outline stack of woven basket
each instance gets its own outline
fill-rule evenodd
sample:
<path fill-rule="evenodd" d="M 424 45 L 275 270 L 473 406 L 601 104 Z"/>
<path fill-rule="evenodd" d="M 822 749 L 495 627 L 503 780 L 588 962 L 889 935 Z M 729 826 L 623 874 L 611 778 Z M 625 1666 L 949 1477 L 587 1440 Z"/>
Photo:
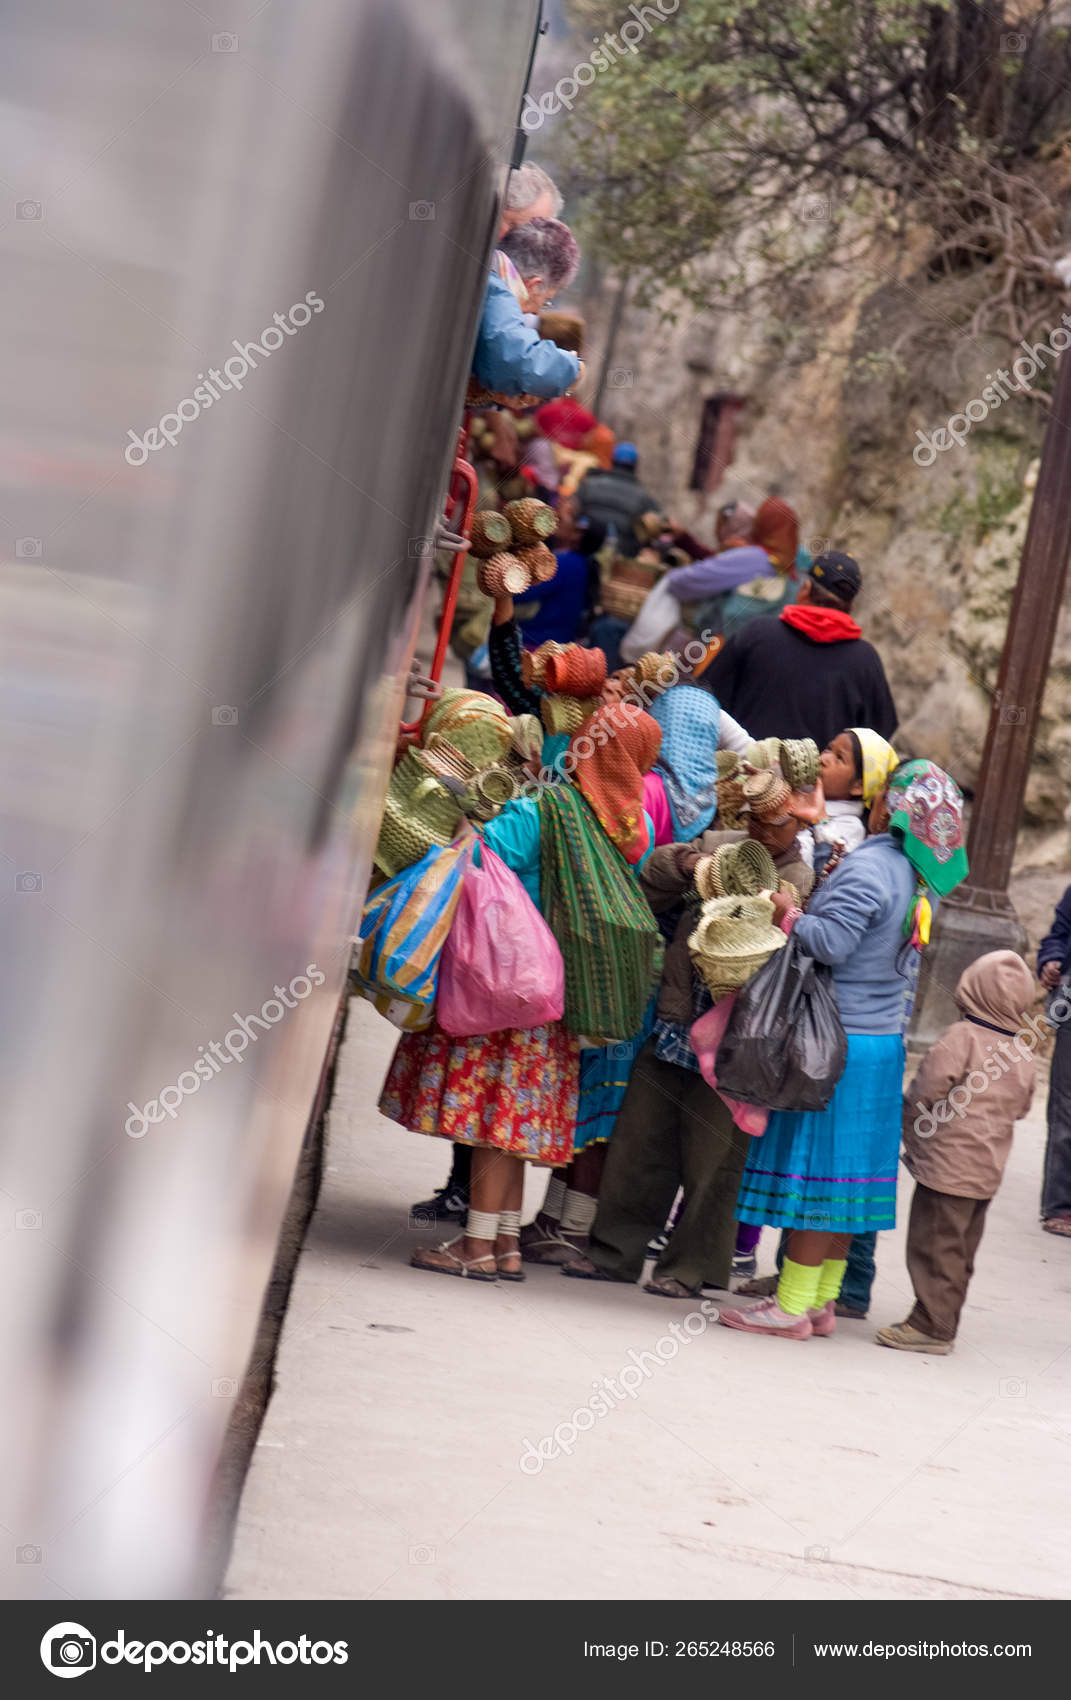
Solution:
<path fill-rule="evenodd" d="M 701 858 L 695 869 L 695 884 L 700 897 L 705 900 L 734 896 L 753 896 L 776 888 L 778 876 L 772 857 L 766 848 L 753 840 L 748 839 L 737 843 L 721 845 L 712 855 Z"/>
<path fill-rule="evenodd" d="M 771 956 L 788 942 L 785 934 L 775 923 L 775 911 L 768 894 L 778 888 L 778 873 L 768 850 L 749 839 L 719 847 L 712 855 L 701 858 L 695 869 L 695 885 L 703 902 L 697 924 L 688 941 L 692 962 L 715 1000 L 746 983 Z M 788 882 L 781 882 L 781 889 L 798 896 Z"/>
<path fill-rule="evenodd" d="M 606 682 L 606 659 L 603 651 L 572 644 L 564 647 L 555 646 L 555 651 L 546 655 L 542 663 L 542 687 L 545 692 L 540 705 L 541 717 L 547 732 L 573 734 L 593 715 L 600 705 L 600 694 Z"/>
<path fill-rule="evenodd" d="M 696 929 L 689 937 L 688 943 L 693 962 L 715 1000 L 744 985 L 787 940 L 786 935 L 774 925 L 774 907 L 769 898 L 757 896 L 729 896 L 709 900 L 704 903 Z"/>
<path fill-rule="evenodd" d="M 408 750 L 392 772 L 373 861 L 389 878 L 416 862 L 434 846 L 443 847 L 454 838 L 463 816 L 487 820 L 517 793 L 513 759 L 514 728 L 503 705 L 481 693 L 447 688 L 422 725 L 420 747 Z"/>
<path fill-rule="evenodd" d="M 471 553 L 478 559 L 477 582 L 481 592 L 490 597 L 519 594 L 535 582 L 548 582 L 557 572 L 557 560 L 546 543 L 557 527 L 557 517 L 548 504 L 530 497 L 509 502 L 503 512 L 491 509 L 479 510 L 474 517 L 470 541 Z"/>

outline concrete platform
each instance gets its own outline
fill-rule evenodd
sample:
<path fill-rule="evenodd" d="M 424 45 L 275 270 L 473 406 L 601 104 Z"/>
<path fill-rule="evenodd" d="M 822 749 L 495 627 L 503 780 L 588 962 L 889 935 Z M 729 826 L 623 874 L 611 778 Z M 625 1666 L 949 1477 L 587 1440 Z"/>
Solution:
<path fill-rule="evenodd" d="M 566 1282 L 556 1270 L 535 1269 L 524 1286 L 480 1286 L 409 1269 L 409 1249 L 430 1236 L 407 1225 L 407 1207 L 444 1179 L 448 1147 L 379 1118 L 374 1105 L 396 1035 L 366 1003 L 354 1006 L 332 1109 L 323 1193 L 299 1267 L 278 1361 L 278 1382 L 247 1479 L 226 1591 L 234 1599 L 498 1598 L 837 1599 L 1067 1598 L 1071 1590 L 1071 1536 L 1063 1487 L 1071 1461 L 1071 1243 L 1041 1234 L 1036 1218 L 1044 1128 L 1039 1116 L 1021 1126 L 1004 1186 L 993 1207 L 956 1353 L 945 1359 L 894 1353 L 873 1344 L 873 1326 L 900 1319 L 910 1307 L 901 1229 L 880 1237 L 871 1320 L 841 1323 L 833 1340 L 767 1342 L 685 1320 L 698 1306 L 657 1300 L 636 1289 Z M 534 1449 L 588 1404 L 607 1376 L 618 1390 L 580 1418 L 569 1454 L 533 1459 Z M 773 1233 L 760 1248 L 760 1266 L 772 1267 Z M 902 1174 L 900 1215 L 905 1221 L 911 1181 Z M 542 1196 L 542 1178 L 530 1175 L 528 1200 Z"/>

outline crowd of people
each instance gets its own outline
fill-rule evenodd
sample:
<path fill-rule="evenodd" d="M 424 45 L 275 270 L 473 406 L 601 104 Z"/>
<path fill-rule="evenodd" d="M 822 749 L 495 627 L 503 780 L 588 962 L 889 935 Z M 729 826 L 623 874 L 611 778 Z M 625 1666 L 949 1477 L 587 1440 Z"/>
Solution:
<path fill-rule="evenodd" d="M 896 754 L 897 711 L 879 658 L 853 614 L 864 576 L 852 554 L 830 547 L 813 560 L 800 548 L 798 515 L 781 496 L 722 508 L 710 549 L 665 517 L 639 479 L 635 446 L 619 442 L 569 393 L 584 373 L 574 320 L 547 310 L 579 263 L 556 188 L 537 166 L 513 174 L 479 331 L 469 396 L 474 453 L 482 440 L 495 495 L 527 513 L 526 496 L 556 509 L 555 570 L 518 594 L 478 588 L 462 614 L 467 690 L 444 693 L 418 738 L 418 755 L 458 809 L 446 841 L 380 866 L 420 915 L 410 934 L 425 979 L 397 1020 L 403 1027 L 379 1103 L 384 1116 L 452 1144 L 451 1174 L 416 1215 L 456 1224 L 455 1237 L 413 1251 L 416 1269 L 487 1283 L 525 1280 L 527 1265 L 555 1265 L 569 1279 L 637 1284 L 664 1301 L 721 1291 L 720 1322 L 741 1333 L 794 1340 L 832 1335 L 839 1318 L 868 1314 L 877 1233 L 895 1226 L 900 1153 L 916 1182 L 906 1247 L 915 1308 L 876 1336 L 886 1348 L 941 1353 L 952 1349 L 989 1203 L 1034 1088 L 1034 1055 L 1018 1038 L 1037 991 L 1032 973 L 1013 951 L 992 951 L 969 966 L 956 989 L 960 1014 L 904 1087 L 906 1033 L 935 905 L 967 877 L 963 800 L 953 779 L 930 760 Z M 461 880 L 501 863 L 512 881 L 485 958 L 453 964 L 454 977 L 481 974 L 481 1002 L 514 1018 L 475 1033 L 436 1002 L 428 940 L 448 930 L 446 866 Z M 1049 1231 L 1071 1235 L 1071 1022 L 1059 1035 L 1042 1217 Z M 518 1023 L 516 987 L 495 986 L 495 953 L 513 933 L 551 951 L 533 1024 Z M 793 1046 L 794 1085 L 768 1095 L 731 1061 L 746 1023 L 779 1066 Z M 607 559 L 655 567 L 627 619 L 600 606 Z M 1046 990 L 1059 994 L 1071 969 L 1071 890 L 1037 964 Z M 547 1192 L 531 1223 L 522 1223 L 525 1163 L 548 1170 Z M 756 1249 L 763 1226 L 781 1229 L 777 1274 L 757 1278 Z M 799 1021 L 779 1021 L 770 984 L 791 990 Z M 807 1024 L 822 1067 L 795 1053 Z"/>

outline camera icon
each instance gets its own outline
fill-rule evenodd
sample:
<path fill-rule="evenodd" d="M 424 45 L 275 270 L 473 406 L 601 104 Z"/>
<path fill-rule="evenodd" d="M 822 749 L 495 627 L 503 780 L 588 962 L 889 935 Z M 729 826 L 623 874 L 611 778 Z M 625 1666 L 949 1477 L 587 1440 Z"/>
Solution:
<path fill-rule="evenodd" d="M 38 538 L 27 537 L 16 539 L 15 552 L 17 559 L 40 559 L 43 554 L 43 541 Z"/>
<path fill-rule="evenodd" d="M 30 1209 L 25 1209 L 16 1212 L 14 1217 L 16 1229 L 23 1230 L 39 1230 L 43 1224 L 43 1215 L 41 1211 Z"/>
<path fill-rule="evenodd" d="M 16 873 L 14 883 L 16 894 L 31 894 L 41 892 L 43 885 L 43 878 L 39 872 L 25 870 Z"/>
<path fill-rule="evenodd" d="M 436 213 L 435 203 L 420 200 L 409 203 L 409 221 L 426 222 L 435 221 Z"/>
<path fill-rule="evenodd" d="M 409 1547 L 408 1560 L 411 1564 L 427 1565 L 435 1562 L 436 1552 L 434 1548 L 422 1545 Z"/>
<path fill-rule="evenodd" d="M 33 200 L 23 200 L 16 203 L 15 210 L 16 220 L 39 221 L 43 218 L 43 204 Z"/>
<path fill-rule="evenodd" d="M 830 1552 L 827 1546 L 813 1545 L 804 1549 L 804 1555 L 805 1560 L 817 1562 L 827 1562 L 830 1557 Z"/>
<path fill-rule="evenodd" d="M 235 1397 L 239 1389 L 239 1384 L 234 1378 L 222 1377 L 213 1380 L 211 1384 L 212 1397 Z"/>
<path fill-rule="evenodd" d="M 432 540 L 424 538 L 411 538 L 408 544 L 408 553 L 411 558 L 425 558 L 434 554 L 434 544 Z"/>
<path fill-rule="evenodd" d="M 408 1216 L 408 1227 L 420 1230 L 434 1228 L 437 1219 L 431 1211 L 411 1210 Z"/>
<path fill-rule="evenodd" d="M 1027 39 L 1024 33 L 1012 32 L 1000 35 L 1000 52 L 1008 54 L 1022 54 L 1027 48 Z"/>
<path fill-rule="evenodd" d="M 814 536 L 806 540 L 806 549 L 814 559 L 827 552 L 831 546 L 830 538 L 822 536 Z"/>
<path fill-rule="evenodd" d="M 999 1397 L 1021 1399 L 1027 1395 L 1027 1383 L 1019 1378 L 1014 1377 L 1001 1380 L 998 1385 Z"/>
<path fill-rule="evenodd" d="M 41 1564 L 43 1555 L 41 1547 L 26 1543 L 15 1548 L 15 1558 L 17 1564 Z"/>
<path fill-rule="evenodd" d="M 236 53 L 239 49 L 239 37 L 229 31 L 212 35 L 211 42 L 211 49 L 213 53 Z"/>
<path fill-rule="evenodd" d="M 1018 705 L 1001 706 L 999 717 L 1000 723 L 1007 725 L 1019 725 L 1024 723 L 1026 719 L 1026 709 Z"/>
<path fill-rule="evenodd" d="M 620 389 L 633 387 L 633 370 L 626 368 L 614 368 L 609 372 L 608 381 L 610 387 Z"/>
<path fill-rule="evenodd" d="M 212 724 L 216 726 L 229 726 L 236 725 L 239 720 L 239 712 L 237 708 L 231 705 L 218 705 L 212 709 L 211 718 Z"/>
<path fill-rule="evenodd" d="M 808 197 L 801 204 L 801 216 L 804 221 L 813 222 L 827 221 L 831 217 L 832 207 L 831 201 L 827 198 L 819 197 Z"/>
<path fill-rule="evenodd" d="M 76 1677 L 96 1667 L 96 1639 L 84 1626 L 74 1623 L 62 1623 L 47 1630 L 40 1643 L 40 1654 L 43 1663 L 52 1673 L 61 1677 Z"/>

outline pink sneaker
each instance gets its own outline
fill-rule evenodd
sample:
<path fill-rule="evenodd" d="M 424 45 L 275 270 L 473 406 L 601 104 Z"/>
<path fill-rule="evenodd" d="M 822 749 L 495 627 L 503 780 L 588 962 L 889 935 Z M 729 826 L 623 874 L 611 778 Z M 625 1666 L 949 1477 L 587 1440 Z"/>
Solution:
<path fill-rule="evenodd" d="M 833 1335 L 836 1330 L 835 1300 L 830 1300 L 823 1306 L 811 1309 L 809 1313 L 812 1324 L 812 1332 L 815 1337 L 828 1337 Z"/>
<path fill-rule="evenodd" d="M 775 1337 L 798 1340 L 809 1338 L 815 1330 L 809 1315 L 792 1316 L 782 1311 L 778 1305 L 775 1297 L 769 1297 L 755 1305 L 742 1309 L 720 1309 L 719 1321 L 726 1326 L 737 1330 Z"/>

